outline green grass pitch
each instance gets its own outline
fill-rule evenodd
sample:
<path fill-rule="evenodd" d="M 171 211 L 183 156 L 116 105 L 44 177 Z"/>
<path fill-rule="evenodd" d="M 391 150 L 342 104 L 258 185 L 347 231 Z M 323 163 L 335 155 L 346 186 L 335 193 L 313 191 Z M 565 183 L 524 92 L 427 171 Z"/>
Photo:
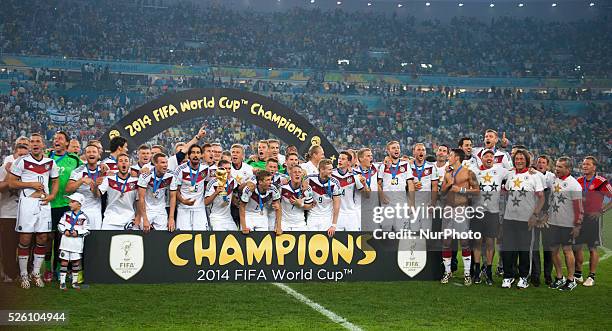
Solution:
<path fill-rule="evenodd" d="M 544 286 L 522 290 L 500 288 L 501 279 L 495 278 L 496 284 L 492 288 L 482 284 L 463 287 L 456 277 L 446 287 L 434 281 L 324 283 L 295 283 L 288 286 L 360 328 L 367 330 L 374 329 L 498 329 L 611 330 L 612 258 L 607 258 L 601 262 L 597 273 L 596 286 L 589 288 L 581 286 L 568 293 L 548 289 Z M 61 292 L 54 283 L 43 289 L 22 290 L 13 285 L 2 285 L 0 294 L 13 300 L 10 306 L 4 305 L 0 309 L 30 309 L 63 310 L 68 312 L 69 322 L 65 325 L 48 327 L 59 329 L 129 329 L 142 328 L 165 329 L 343 329 L 340 325 L 269 283 L 180 284 L 166 285 L 92 285 L 87 290 Z M 612 235 L 607 230 L 604 244 L 612 244 Z M 612 215 L 608 214 L 605 221 L 606 226 L 612 221 Z M 603 257 L 612 253 L 600 250 Z"/>

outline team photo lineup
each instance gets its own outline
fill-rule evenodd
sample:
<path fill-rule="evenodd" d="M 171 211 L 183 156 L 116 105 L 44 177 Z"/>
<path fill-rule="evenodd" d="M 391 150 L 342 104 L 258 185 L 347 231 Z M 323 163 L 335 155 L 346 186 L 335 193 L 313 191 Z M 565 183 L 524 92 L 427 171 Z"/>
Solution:
<path fill-rule="evenodd" d="M 396 329 L 612 329 L 608 311 L 612 282 L 611 215 L 612 201 L 612 2 L 583 0 L 353 0 L 51 0 L 5 0 L 0 11 L 0 327 L 132 329 Z"/>
<path fill-rule="evenodd" d="M 585 286 L 594 286 L 597 263 L 597 248 L 601 243 L 601 217 L 609 208 L 612 191 L 605 177 L 596 176 L 597 158 L 588 155 L 580 164 L 582 175 L 576 178 L 571 175 L 572 159 L 566 156 L 553 160 L 547 155 L 534 156 L 523 146 L 515 146 L 507 153 L 509 141 L 504 132 L 500 140 L 495 130 L 486 130 L 482 147 L 474 147 L 470 138 L 460 138 L 456 148 L 442 145 L 428 158 L 425 143 L 415 143 L 411 155 L 402 154 L 399 141 L 388 141 L 384 161 L 374 162 L 371 149 L 367 147 L 339 152 L 336 168 L 319 144 L 311 146 L 304 161 L 293 146 L 286 146 L 287 154 L 281 154 L 279 140 L 257 141 L 257 153 L 245 159 L 245 146 L 236 143 L 226 150 L 218 143 L 207 143 L 205 127 L 189 141 L 176 143 L 175 154 L 167 155 L 163 146 L 138 145 L 135 159 L 130 158 L 128 142 L 123 136 L 110 139 L 110 154 L 101 161 L 102 145 L 98 140 L 89 141 L 83 149 L 62 130 L 54 134 L 51 150 L 39 133 L 15 141 L 15 154 L 5 158 L 3 183 L 5 192 L 18 192 L 11 202 L 17 214 L 15 230 L 19 235 L 18 252 L 20 287 L 27 288 L 50 282 L 57 265 L 43 274 L 41 268 L 50 245 L 56 248 L 54 256 L 59 262 L 60 289 L 66 289 L 67 265 L 71 265 L 73 287 L 78 289 L 84 239 L 89 232 L 99 230 L 152 231 L 240 231 L 247 235 L 252 231 L 272 231 L 279 235 L 287 231 L 323 231 L 332 237 L 336 231 L 359 231 L 378 227 L 384 231 L 431 230 L 435 220 L 447 231 L 479 234 L 458 240 L 445 231 L 442 254 L 444 273 L 441 283 L 448 283 L 456 266 L 456 253 L 453 267 L 452 251 L 460 247 L 464 270 L 464 285 L 481 284 L 493 285 L 493 256 L 496 249 L 501 256 L 498 271 L 503 278 L 502 287 L 509 288 L 518 275 L 517 287 L 540 286 L 540 272 L 550 288 L 572 290 L 581 282 Z M 474 205 L 485 209 L 471 221 L 458 207 L 443 218 L 433 220 L 428 213 L 409 222 L 394 218 L 380 222 L 369 222 L 361 217 L 362 201 L 374 207 L 404 205 L 431 207 L 440 204 L 455 207 Z M 544 270 L 540 271 L 539 250 L 532 242 L 534 234 L 544 242 Z M 587 244 L 591 258 L 588 273 L 582 274 L 583 246 Z M 500 211 L 500 194 L 507 190 L 509 200 Z M 32 249 L 33 265 L 30 274 L 27 268 Z M 52 207 L 57 200 L 65 201 L 63 207 Z M 569 272 L 563 275 L 563 262 Z M 104 211 L 102 200 L 106 195 Z"/>

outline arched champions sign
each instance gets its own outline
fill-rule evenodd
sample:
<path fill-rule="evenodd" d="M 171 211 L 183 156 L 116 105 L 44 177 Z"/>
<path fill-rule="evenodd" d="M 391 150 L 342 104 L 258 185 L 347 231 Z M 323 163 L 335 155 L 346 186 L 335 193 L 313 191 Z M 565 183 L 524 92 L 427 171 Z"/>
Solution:
<path fill-rule="evenodd" d="M 190 119 L 212 116 L 231 116 L 257 126 L 274 135 L 287 144 L 296 145 L 300 154 L 304 153 L 314 144 L 320 144 L 324 149 L 327 156 L 335 159 L 338 153 L 334 147 L 320 131 L 299 114 L 282 104 L 267 97 L 253 93 L 236 89 L 214 88 L 207 89 L 193 89 L 165 95 L 139 107 L 113 125 L 103 137 L 103 145 L 108 148 L 111 137 L 120 136 L 125 137 L 132 148 L 148 142 L 152 137 L 169 128 Z"/>

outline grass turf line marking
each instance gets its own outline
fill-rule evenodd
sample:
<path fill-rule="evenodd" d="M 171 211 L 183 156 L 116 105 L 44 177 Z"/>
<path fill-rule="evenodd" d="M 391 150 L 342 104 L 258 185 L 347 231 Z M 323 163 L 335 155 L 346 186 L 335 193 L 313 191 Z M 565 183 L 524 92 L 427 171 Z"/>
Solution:
<path fill-rule="evenodd" d="M 271 283 L 281 289 L 288 294 L 292 296 L 299 301 L 307 305 L 316 311 L 327 317 L 327 318 L 349 330 L 357 331 L 361 331 L 361 328 L 351 323 L 344 318 L 327 309 L 319 304 L 311 300 L 307 297 L 284 284 L 280 283 Z"/>
<path fill-rule="evenodd" d="M 599 262 L 603 261 L 611 257 L 612 255 L 612 250 L 609 249 L 603 246 L 598 247 L 601 248 L 604 252 L 602 256 L 600 256 Z M 584 260 L 583 265 L 589 265 L 589 261 L 585 261 Z"/>

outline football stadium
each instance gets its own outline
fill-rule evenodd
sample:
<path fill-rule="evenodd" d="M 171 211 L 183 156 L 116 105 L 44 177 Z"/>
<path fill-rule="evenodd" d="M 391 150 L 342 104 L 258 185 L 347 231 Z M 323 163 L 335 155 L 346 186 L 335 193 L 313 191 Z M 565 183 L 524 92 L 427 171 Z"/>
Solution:
<path fill-rule="evenodd" d="M 293 329 L 611 330 L 612 185 L 612 2 L 595 0 L 1 0 L 0 9 L 0 329 Z"/>

